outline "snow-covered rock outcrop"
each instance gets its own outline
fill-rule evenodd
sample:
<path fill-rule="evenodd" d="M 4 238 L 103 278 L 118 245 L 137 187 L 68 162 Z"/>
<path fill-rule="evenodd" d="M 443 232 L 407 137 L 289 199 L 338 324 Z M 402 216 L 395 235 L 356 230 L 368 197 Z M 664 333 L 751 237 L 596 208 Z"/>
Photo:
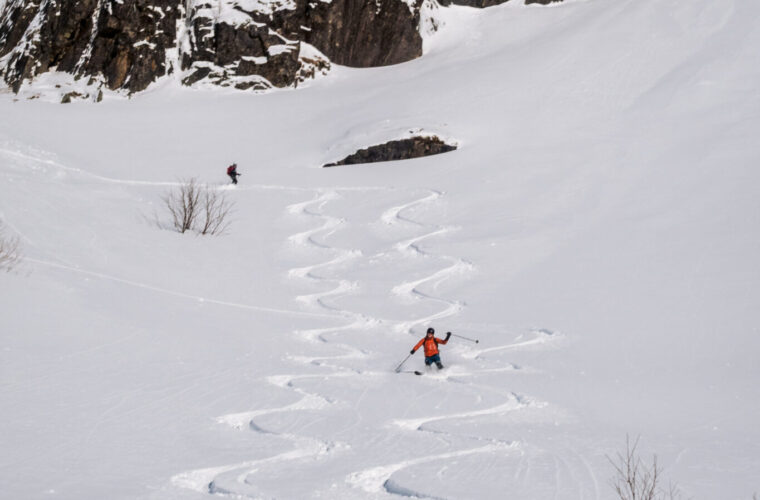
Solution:
<path fill-rule="evenodd" d="M 144 90 L 163 77 L 172 76 L 185 85 L 195 86 L 208 84 L 258 90 L 298 86 L 299 82 L 328 71 L 331 62 L 352 67 L 374 67 L 400 63 L 422 56 L 421 12 L 442 5 L 454 4 L 487 7 L 507 0 L 10 0 L 0 3 L 0 77 L 15 94 L 26 84 L 55 71 L 67 77 L 44 82 L 69 100 L 71 96 L 98 99 L 104 89 L 132 94 Z M 526 0 L 532 2 L 547 3 L 552 0 Z"/>
<path fill-rule="evenodd" d="M 296 86 L 298 82 L 329 69 L 330 61 L 349 66 L 368 67 L 399 63 L 422 55 L 422 41 L 418 29 L 422 0 L 336 0 L 330 1 L 282 0 L 9 0 L 0 13 L 0 76 L 12 91 L 18 93 L 23 84 L 51 71 L 72 75 L 91 91 L 103 88 L 131 93 L 142 91 L 161 77 L 173 75 L 186 85 L 209 83 L 246 89 Z"/>

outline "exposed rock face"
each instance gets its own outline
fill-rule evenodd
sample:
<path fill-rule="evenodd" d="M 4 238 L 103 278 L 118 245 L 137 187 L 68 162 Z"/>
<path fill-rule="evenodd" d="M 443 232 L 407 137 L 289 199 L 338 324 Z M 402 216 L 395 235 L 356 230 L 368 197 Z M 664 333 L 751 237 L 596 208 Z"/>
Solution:
<path fill-rule="evenodd" d="M 354 67 L 371 67 L 395 64 L 411 60 L 422 55 L 422 39 L 419 33 L 420 16 L 419 10 L 423 0 L 415 0 L 412 7 L 404 1 L 394 0 L 364 1 L 358 0 L 345 0 L 341 2 L 324 3 L 299 0 L 303 5 L 304 15 L 296 15 L 286 20 L 293 35 L 303 26 L 303 18 L 307 19 L 309 29 L 305 31 L 305 40 L 327 55 L 334 63 Z"/>
<path fill-rule="evenodd" d="M 0 74 L 16 93 L 22 82 L 53 69 L 81 76 L 99 77 L 112 89 L 122 88 L 133 92 L 142 90 L 159 75 L 167 73 L 165 49 L 173 45 L 176 35 L 176 20 L 180 14 L 177 0 L 153 0 L 149 2 L 134 0 L 125 0 L 121 3 L 92 0 L 11 0 L 6 6 L 0 18 Z"/>
<path fill-rule="evenodd" d="M 421 18 L 420 12 L 424 5 L 435 6 L 435 0 L 7 0 L 0 14 L 0 77 L 17 93 L 24 82 L 53 70 L 66 73 L 94 88 L 93 95 L 102 87 L 134 93 L 145 89 L 160 77 L 174 74 L 184 85 L 211 84 L 248 89 L 295 86 L 301 81 L 327 71 L 331 62 L 354 67 L 375 67 L 408 61 L 422 55 Z M 437 0 L 444 5 L 455 4 L 485 7 L 502 3 L 507 0 Z M 527 3 L 548 3 L 553 0 L 528 0 Z"/>
<path fill-rule="evenodd" d="M 502 4 L 507 2 L 510 0 L 438 0 L 440 5 L 447 6 L 452 4 L 457 5 L 467 6 L 480 8 L 484 8 Z M 551 3 L 560 2 L 564 0 L 525 0 L 525 5 L 537 4 L 547 5 Z"/>
<path fill-rule="evenodd" d="M 191 85 L 201 81 L 244 88 L 287 87 L 329 69 L 329 61 L 356 67 L 373 67 L 407 61 L 422 55 L 422 41 L 419 30 L 421 0 L 41 0 L 9 0 L 0 14 L 0 75 L 16 93 L 23 82 L 54 69 L 88 79 L 113 90 L 122 89 L 131 93 L 143 90 L 161 76 L 180 72 L 184 84 Z"/>
<path fill-rule="evenodd" d="M 457 146 L 446 143 L 436 136 L 417 136 L 410 138 L 392 141 L 379 145 L 371 146 L 365 149 L 361 149 L 355 153 L 337 162 L 327 164 L 323 167 L 330 167 L 344 165 L 389 161 L 410 159 L 434 155 L 456 150 Z"/>
<path fill-rule="evenodd" d="M 394 64 L 414 59 L 422 54 L 422 39 L 419 33 L 419 10 L 423 0 L 414 0 L 411 5 L 403 0 L 272 0 L 258 3 L 258 10 L 245 10 L 245 1 L 220 0 L 231 4 L 230 22 L 220 23 L 210 1 L 196 3 L 189 15 L 191 21 L 190 51 L 183 56 L 182 69 L 194 68 L 192 74 L 185 79 L 188 84 L 206 77 L 221 83 L 231 74 L 241 77 L 251 77 L 238 82 L 237 87 L 265 87 L 269 84 L 279 87 L 289 86 L 319 71 L 329 69 L 329 63 L 319 55 L 320 51 L 334 63 L 355 67 L 371 67 Z M 301 44 L 308 44 L 318 50 L 305 53 Z"/>
<path fill-rule="evenodd" d="M 301 45 L 298 40 L 291 40 L 270 29 L 266 23 L 255 21 L 253 15 L 233 9 L 226 17 L 226 21 L 221 23 L 211 1 L 195 4 L 186 21 L 188 33 L 186 37 L 184 50 L 181 56 L 181 68 L 189 73 L 182 81 L 189 86 L 203 79 L 222 86 L 232 84 L 241 89 L 265 89 L 271 87 L 286 87 L 296 83 L 301 65 L 300 57 Z M 330 66 L 324 60 L 324 69 Z"/>

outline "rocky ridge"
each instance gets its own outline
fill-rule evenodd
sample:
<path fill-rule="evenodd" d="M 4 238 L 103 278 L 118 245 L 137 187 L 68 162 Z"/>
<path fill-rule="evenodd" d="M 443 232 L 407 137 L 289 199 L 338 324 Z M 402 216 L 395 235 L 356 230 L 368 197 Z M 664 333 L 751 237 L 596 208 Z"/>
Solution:
<path fill-rule="evenodd" d="M 327 72 L 331 63 L 355 67 L 373 67 L 405 62 L 422 55 L 421 14 L 444 5 L 456 4 L 485 8 L 508 0 L 8 0 L 0 3 L 0 77 L 14 93 L 19 93 L 25 83 L 55 72 L 71 76 L 66 84 L 55 82 L 55 88 L 74 89 L 65 96 L 98 99 L 104 89 L 131 94 L 142 91 L 161 78 L 170 76 L 187 86 L 215 85 L 257 90 L 297 86 L 301 82 Z M 548 3 L 553 0 L 526 0 L 526 3 Z"/>

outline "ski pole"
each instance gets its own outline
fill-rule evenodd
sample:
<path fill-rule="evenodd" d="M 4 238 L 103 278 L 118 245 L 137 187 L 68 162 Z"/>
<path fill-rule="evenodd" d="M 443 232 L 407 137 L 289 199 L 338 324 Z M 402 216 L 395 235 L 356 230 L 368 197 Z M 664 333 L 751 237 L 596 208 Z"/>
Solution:
<path fill-rule="evenodd" d="M 412 355 L 413 354 L 409 354 L 398 366 L 395 370 L 395 372 L 399 372 L 402 366 Z"/>
<path fill-rule="evenodd" d="M 456 337 L 464 339 L 475 343 L 479 343 L 479 340 L 475 339 L 473 339 L 459 335 L 455 334 L 452 334 L 453 337 Z"/>

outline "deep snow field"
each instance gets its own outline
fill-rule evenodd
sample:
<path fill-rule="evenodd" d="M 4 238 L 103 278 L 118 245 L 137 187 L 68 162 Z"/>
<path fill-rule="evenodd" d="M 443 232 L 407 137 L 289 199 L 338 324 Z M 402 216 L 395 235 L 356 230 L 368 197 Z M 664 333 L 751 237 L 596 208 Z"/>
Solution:
<path fill-rule="evenodd" d="M 0 94 L 0 215 L 9 235 L 19 236 L 24 262 L 0 276 L 0 499 L 200 499 L 230 493 L 230 498 L 363 499 L 408 497 L 458 499 L 611 499 L 613 469 L 606 457 L 624 450 L 626 435 L 639 436 L 642 459 L 657 455 L 666 480 L 679 484 L 685 499 L 749 499 L 760 490 L 760 31 L 760 3 L 748 0 L 585 0 L 540 7 L 515 2 L 484 10 L 453 8 L 436 13 L 445 22 L 419 60 L 392 67 L 358 70 L 340 68 L 301 89 L 267 94 L 181 89 L 170 79 L 131 99 L 108 95 L 102 103 L 59 104 Z M 157 228 L 154 217 L 167 218 L 160 199 L 183 177 L 218 186 L 236 205 L 228 234 L 216 238 Z M 319 165 L 418 128 L 458 141 L 460 150 L 417 160 L 321 169 Z M 417 377 L 409 371 L 424 368 L 421 351 L 393 373 L 428 326 L 478 340 L 453 339 L 440 349 L 446 370 Z M 235 160 L 243 176 L 233 189 L 223 172 Z"/>

